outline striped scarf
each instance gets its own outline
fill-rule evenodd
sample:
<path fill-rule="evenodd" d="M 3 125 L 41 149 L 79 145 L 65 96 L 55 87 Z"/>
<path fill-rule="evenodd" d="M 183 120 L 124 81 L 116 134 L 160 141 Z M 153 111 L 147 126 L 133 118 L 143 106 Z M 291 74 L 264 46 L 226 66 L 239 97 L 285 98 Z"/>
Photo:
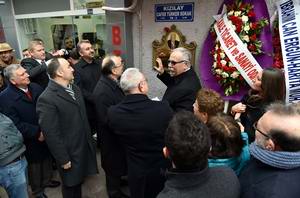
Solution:
<path fill-rule="evenodd" d="M 300 152 L 296 152 L 276 151 L 271 151 L 263 149 L 254 142 L 250 146 L 250 153 L 253 157 L 262 162 L 270 166 L 282 169 L 292 169 L 300 167 Z"/>

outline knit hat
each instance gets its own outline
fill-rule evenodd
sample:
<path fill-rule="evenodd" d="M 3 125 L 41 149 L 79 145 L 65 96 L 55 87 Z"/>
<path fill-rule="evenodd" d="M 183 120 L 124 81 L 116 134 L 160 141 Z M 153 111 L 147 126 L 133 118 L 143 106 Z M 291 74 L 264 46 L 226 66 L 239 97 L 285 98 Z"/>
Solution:
<path fill-rule="evenodd" d="M 8 43 L 0 43 L 0 52 L 12 51 L 14 49 L 12 48 L 11 47 Z"/>

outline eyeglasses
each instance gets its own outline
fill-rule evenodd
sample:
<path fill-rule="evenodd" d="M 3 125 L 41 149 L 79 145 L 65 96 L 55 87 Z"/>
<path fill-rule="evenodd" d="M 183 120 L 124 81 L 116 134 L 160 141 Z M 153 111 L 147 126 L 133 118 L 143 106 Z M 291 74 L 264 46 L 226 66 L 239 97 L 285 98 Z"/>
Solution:
<path fill-rule="evenodd" d="M 265 137 L 269 139 L 272 139 L 272 137 L 264 132 L 263 132 L 257 128 L 257 123 L 256 121 L 253 125 L 254 130 L 257 131 Z"/>
<path fill-rule="evenodd" d="M 172 60 L 168 60 L 168 64 L 175 65 L 179 63 L 185 62 L 185 60 L 179 61 L 177 62 Z"/>

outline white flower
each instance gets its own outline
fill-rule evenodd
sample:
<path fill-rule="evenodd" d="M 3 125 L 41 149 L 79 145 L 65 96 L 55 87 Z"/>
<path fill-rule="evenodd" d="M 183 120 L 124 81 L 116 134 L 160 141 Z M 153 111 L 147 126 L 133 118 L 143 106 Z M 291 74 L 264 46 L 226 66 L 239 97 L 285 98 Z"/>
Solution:
<path fill-rule="evenodd" d="M 234 14 L 234 16 L 240 16 L 242 12 L 240 11 L 235 11 Z"/>
<path fill-rule="evenodd" d="M 244 16 L 246 15 L 242 16 L 242 20 L 245 24 L 249 19 L 248 16 Z"/>
<path fill-rule="evenodd" d="M 250 26 L 249 25 L 245 25 L 247 26 L 244 26 L 244 31 L 247 32 L 250 30 Z"/>
<path fill-rule="evenodd" d="M 239 72 L 235 71 L 229 76 L 231 77 L 235 79 L 235 78 L 239 77 Z"/>
<path fill-rule="evenodd" d="M 220 75 L 222 72 L 222 70 L 221 69 L 217 69 L 215 70 L 216 74 Z"/>
<path fill-rule="evenodd" d="M 214 62 L 212 67 L 215 68 L 217 67 L 217 63 L 215 62 Z"/>
<path fill-rule="evenodd" d="M 235 31 L 236 30 L 236 26 L 234 25 L 232 25 L 233 30 Z"/>
<path fill-rule="evenodd" d="M 230 67 L 234 67 L 233 63 L 230 61 L 228 63 L 229 68 Z"/>
<path fill-rule="evenodd" d="M 248 35 L 244 35 L 242 38 L 243 41 L 249 42 L 250 40 Z"/>
<path fill-rule="evenodd" d="M 213 55 L 215 60 L 217 59 L 217 54 L 216 53 Z"/>
<path fill-rule="evenodd" d="M 215 50 L 218 50 L 219 48 L 217 44 L 215 47 Z"/>
<path fill-rule="evenodd" d="M 223 67 L 224 66 L 227 64 L 227 61 L 223 60 L 220 61 Z"/>
<path fill-rule="evenodd" d="M 229 74 L 225 72 L 221 72 L 223 73 L 221 74 L 223 78 L 228 78 L 229 76 Z"/>
<path fill-rule="evenodd" d="M 221 59 L 225 58 L 225 53 L 221 52 L 220 55 Z"/>
<path fill-rule="evenodd" d="M 228 12 L 228 16 L 230 16 L 234 14 L 234 13 L 233 9 L 232 11 Z"/>

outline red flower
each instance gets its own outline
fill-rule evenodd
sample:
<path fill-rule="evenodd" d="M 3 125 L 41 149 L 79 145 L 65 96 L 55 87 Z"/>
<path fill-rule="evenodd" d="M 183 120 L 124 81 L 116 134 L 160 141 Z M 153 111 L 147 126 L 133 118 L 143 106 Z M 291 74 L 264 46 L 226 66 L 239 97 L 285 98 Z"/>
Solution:
<path fill-rule="evenodd" d="M 257 23 L 253 22 L 252 24 L 251 22 L 251 27 L 253 30 L 257 29 Z"/>
<path fill-rule="evenodd" d="M 253 18 L 256 16 L 254 11 L 253 10 L 249 11 L 248 16 L 248 17 Z"/>
<path fill-rule="evenodd" d="M 249 50 L 253 52 L 257 51 L 256 50 L 256 46 L 253 44 L 249 44 L 248 47 Z"/>
<path fill-rule="evenodd" d="M 242 29 L 242 25 L 237 25 L 236 28 L 236 32 L 239 33 L 240 33 Z"/>
<path fill-rule="evenodd" d="M 257 38 L 256 34 L 254 34 L 250 36 L 250 41 L 255 41 Z"/>

